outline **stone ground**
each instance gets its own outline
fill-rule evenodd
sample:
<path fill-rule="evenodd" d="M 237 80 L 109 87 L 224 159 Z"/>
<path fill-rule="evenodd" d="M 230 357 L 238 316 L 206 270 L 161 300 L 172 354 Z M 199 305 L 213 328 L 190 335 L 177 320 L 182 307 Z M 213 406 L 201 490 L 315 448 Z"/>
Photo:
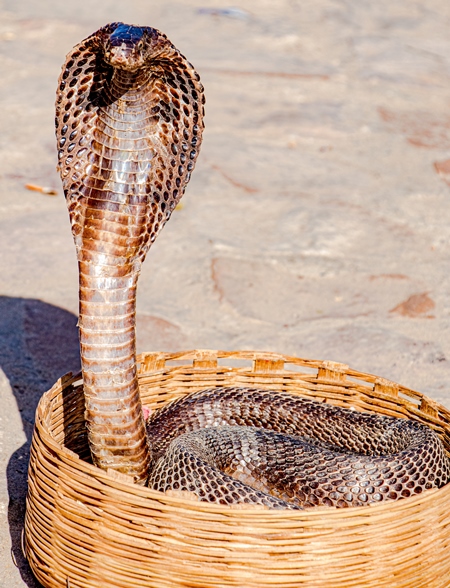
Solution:
<path fill-rule="evenodd" d="M 218 1 L 120 0 L 61 2 L 54 0 L 0 0 L 0 252 L 0 432 L 2 441 L 0 491 L 0 585 L 9 588 L 36 587 L 20 551 L 29 446 L 37 401 L 58 376 L 78 365 L 77 330 L 77 265 L 64 201 L 55 168 L 53 109 L 56 82 L 65 54 L 76 43 L 107 22 L 120 20 L 159 27 L 191 59 L 203 78 L 207 98 L 207 128 L 200 160 L 183 202 L 149 254 L 141 276 L 138 300 L 139 350 L 205 348 L 273 350 L 305 357 L 337 360 L 417 389 L 450 407 L 450 263 L 450 5 L 447 0 L 380 0 L 371 3 L 348 0 L 241 0 L 231 9 Z M 25 183 L 57 189 L 56 197 L 26 190 Z"/>

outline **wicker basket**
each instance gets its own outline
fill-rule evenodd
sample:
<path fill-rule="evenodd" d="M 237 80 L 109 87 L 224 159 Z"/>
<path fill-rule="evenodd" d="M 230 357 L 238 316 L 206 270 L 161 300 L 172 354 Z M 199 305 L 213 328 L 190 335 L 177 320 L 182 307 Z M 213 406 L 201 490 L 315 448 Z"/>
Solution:
<path fill-rule="evenodd" d="M 447 588 L 450 584 L 450 486 L 391 503 L 346 509 L 320 508 L 298 512 L 217 506 L 161 493 L 132 484 L 127 476 L 105 473 L 89 463 L 80 375 L 66 375 L 43 396 L 38 407 L 30 461 L 25 537 L 25 551 L 34 573 L 45 587 L 84 588 L 190 587 L 315 588 Z M 144 404 L 155 408 L 173 399 L 206 387 L 230 385 L 257 386 L 315 398 L 336 405 L 419 420 L 436 429 L 450 449 L 450 411 L 419 393 L 337 363 L 305 360 L 271 353 L 243 352 L 192 351 L 183 353 L 151 353 L 138 356 L 141 394 Z"/>

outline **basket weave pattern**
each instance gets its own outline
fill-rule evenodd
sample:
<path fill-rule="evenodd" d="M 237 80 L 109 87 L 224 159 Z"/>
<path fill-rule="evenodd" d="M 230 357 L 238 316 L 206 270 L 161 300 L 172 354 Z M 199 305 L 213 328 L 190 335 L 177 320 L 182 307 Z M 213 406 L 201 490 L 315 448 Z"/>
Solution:
<path fill-rule="evenodd" d="M 181 495 L 165 494 L 133 484 L 127 476 L 98 469 L 90 463 L 85 424 L 81 375 L 67 374 L 43 396 L 38 407 L 30 461 L 25 537 L 26 554 L 34 572 L 44 587 L 83 588 L 171 588 L 180 587 L 299 588 L 447 588 L 450 583 L 450 485 L 395 502 L 366 507 L 343 509 L 318 508 L 304 511 L 273 511 L 260 508 L 233 508 L 190 500 Z M 251 386 L 288 392 L 344 407 L 419 420 L 437 431 L 450 451 L 450 412 L 426 396 L 372 375 L 360 373 L 343 364 L 302 359 L 271 353 L 197 350 L 181 353 L 147 353 L 138 357 L 140 391 L 143 404 L 152 409 L 197 390 L 219 386 Z"/>

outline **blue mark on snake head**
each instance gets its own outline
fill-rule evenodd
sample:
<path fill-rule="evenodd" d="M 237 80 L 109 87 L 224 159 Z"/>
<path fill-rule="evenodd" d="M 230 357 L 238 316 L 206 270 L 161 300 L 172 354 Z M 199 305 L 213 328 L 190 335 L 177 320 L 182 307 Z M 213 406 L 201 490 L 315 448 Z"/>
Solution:
<path fill-rule="evenodd" d="M 124 43 L 128 46 L 134 46 L 138 44 L 143 38 L 145 29 L 141 27 L 119 23 L 117 27 L 111 34 L 109 39 L 111 46 L 119 46 Z"/>

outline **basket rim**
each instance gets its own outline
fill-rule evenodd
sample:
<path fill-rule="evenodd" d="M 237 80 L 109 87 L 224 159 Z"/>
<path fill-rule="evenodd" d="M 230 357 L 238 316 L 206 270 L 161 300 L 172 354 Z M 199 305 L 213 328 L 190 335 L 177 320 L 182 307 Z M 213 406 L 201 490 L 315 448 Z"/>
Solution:
<path fill-rule="evenodd" d="M 376 513 L 380 516 L 385 512 L 386 517 L 433 501 L 437 494 L 450 497 L 450 482 L 441 488 L 426 490 L 420 494 L 380 504 L 342 508 L 322 506 L 297 511 L 268 509 L 254 505 L 234 507 L 195 500 L 161 492 L 135 484 L 130 476 L 109 470 L 105 471 L 83 460 L 75 453 L 57 441 L 47 426 L 48 415 L 51 414 L 52 402 L 64 389 L 74 384 L 82 383 L 82 372 L 75 373 L 69 372 L 57 380 L 53 386 L 43 394 L 36 410 L 35 428 L 41 438 L 58 456 L 64 462 L 72 467 L 82 463 L 84 472 L 79 473 L 85 477 L 87 471 L 92 480 L 115 489 L 120 493 L 133 498 L 133 504 L 141 503 L 143 508 L 148 507 L 149 499 L 158 502 L 160 506 L 172 509 L 180 508 L 203 518 L 208 515 L 219 516 L 221 521 L 226 517 L 233 519 L 240 517 L 250 520 L 256 518 L 260 522 L 264 518 L 271 522 L 276 520 L 290 521 L 297 524 L 302 520 L 322 520 L 325 512 L 328 521 L 335 519 L 355 519 L 355 525 L 360 525 L 363 519 Z M 188 351 L 172 352 L 145 352 L 137 355 L 138 371 L 138 380 L 149 374 L 175 370 L 181 366 L 166 366 L 167 361 L 187 360 L 199 363 L 207 363 L 213 359 L 232 359 L 261 360 L 274 363 L 276 369 L 268 370 L 277 373 L 288 370 L 276 368 L 280 362 L 321 369 L 328 368 L 373 385 L 381 381 L 389 389 L 390 385 L 416 399 L 423 399 L 442 414 L 448 413 L 448 424 L 442 418 L 438 419 L 439 423 L 450 431 L 450 413 L 441 405 L 425 395 L 380 377 L 351 369 L 347 365 L 336 362 L 305 359 L 272 352 L 246 350 L 242 351 L 228 351 L 205 349 L 193 349 Z M 233 371 L 250 371 L 245 368 L 221 367 Z M 200 370 L 209 368 L 195 365 L 192 369 Z M 147 371 L 150 363 L 155 369 Z"/>

